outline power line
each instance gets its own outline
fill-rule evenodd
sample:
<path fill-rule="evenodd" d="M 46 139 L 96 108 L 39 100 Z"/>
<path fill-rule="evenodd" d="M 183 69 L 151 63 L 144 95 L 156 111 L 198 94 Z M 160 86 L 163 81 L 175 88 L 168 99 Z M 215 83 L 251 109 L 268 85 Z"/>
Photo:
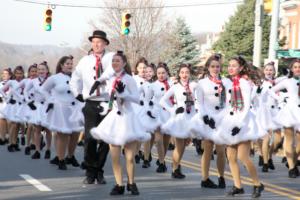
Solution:
<path fill-rule="evenodd" d="M 51 6 L 56 7 L 60 6 L 61 7 L 81 8 L 85 8 L 104 9 L 149 9 L 168 8 L 174 8 L 189 7 L 206 6 L 217 5 L 236 4 L 245 2 L 241 0 L 229 1 L 225 2 L 205 3 L 188 4 L 178 5 L 168 5 L 160 6 L 140 7 L 126 7 L 122 8 L 118 7 L 100 6 L 83 5 L 65 4 L 53 3 L 47 2 L 49 3 L 33 1 L 29 0 L 14 0 L 12 1 L 27 3 L 34 4 Z"/>

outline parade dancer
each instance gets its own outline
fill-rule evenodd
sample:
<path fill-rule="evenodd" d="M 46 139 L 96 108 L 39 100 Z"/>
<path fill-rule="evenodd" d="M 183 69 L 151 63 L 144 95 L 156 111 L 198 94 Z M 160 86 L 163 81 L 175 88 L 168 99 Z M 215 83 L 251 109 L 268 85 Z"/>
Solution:
<path fill-rule="evenodd" d="M 300 153 L 300 92 L 300 59 L 296 59 L 289 65 L 290 73 L 288 78 L 283 80 L 276 85 L 270 90 L 270 94 L 279 102 L 284 101 L 283 99 L 275 93 L 283 89 L 287 90 L 286 94 L 288 98 L 285 98 L 286 104 L 283 108 L 279 110 L 277 115 L 275 116 L 274 120 L 281 125 L 284 129 L 284 134 L 285 140 L 284 144 L 285 154 L 287 159 L 289 170 L 288 174 L 290 178 L 295 178 L 299 175 L 299 171 L 296 164 L 297 159 Z M 294 137 L 296 137 L 297 148 L 294 147 Z M 294 134 L 296 131 L 296 135 Z"/>
<path fill-rule="evenodd" d="M 109 52 L 105 49 L 109 42 L 107 38 L 106 33 L 100 30 L 96 30 L 89 38 L 90 43 L 91 41 L 92 50 L 90 54 L 85 56 L 80 60 L 73 73 L 70 82 L 70 88 L 76 99 L 83 102 L 85 101 L 85 105 L 82 111 L 84 116 L 85 125 L 84 126 L 85 133 L 84 152 L 84 164 L 86 167 L 86 177 L 83 183 L 89 184 L 93 184 L 97 178 L 98 184 L 105 184 L 106 182 L 103 174 L 104 174 L 103 168 L 109 151 L 109 145 L 103 141 L 98 141 L 93 138 L 90 133 L 91 128 L 95 127 L 105 118 L 104 107 L 100 104 L 106 104 L 109 100 L 109 95 L 105 85 L 100 85 L 93 94 L 89 95 L 90 90 L 93 84 L 105 70 L 111 68 L 112 56 L 115 54 Z"/>
<path fill-rule="evenodd" d="M 43 85 L 41 89 L 44 94 L 48 100 L 47 115 L 43 121 L 42 124 L 50 130 L 57 133 L 56 137 L 56 151 L 58 159 L 58 169 L 63 170 L 67 169 L 66 165 L 67 161 L 78 167 L 79 165 L 74 155 L 78 140 L 79 132 L 83 130 L 83 126 L 81 124 L 79 119 L 70 118 L 76 111 L 80 111 L 83 107 L 82 103 L 77 100 L 71 92 L 69 84 L 71 78 L 73 63 L 73 56 L 63 56 L 58 62 L 56 69 L 56 74 L 48 78 Z M 65 160 L 65 155 L 66 149 L 70 144 L 71 148 L 69 148 L 68 156 Z"/>
<path fill-rule="evenodd" d="M 251 86 L 248 80 L 244 79 L 249 75 L 249 68 L 247 63 L 243 57 L 237 56 L 229 60 L 228 72 L 232 81 L 232 86 L 227 90 L 230 94 L 228 99 L 226 100 L 227 104 L 225 112 L 226 112 L 220 124 L 221 129 L 218 130 L 219 143 L 227 145 L 227 157 L 229 162 L 229 166 L 234 180 L 234 185 L 231 190 L 227 193 L 229 196 L 233 196 L 237 194 L 243 194 L 244 190 L 241 184 L 239 164 L 238 165 L 237 159 L 241 160 L 249 173 L 254 185 L 252 196 L 254 198 L 261 196 L 261 193 L 264 189 L 264 185 L 260 183 L 255 167 L 250 157 L 251 141 L 256 140 L 264 136 L 262 133 L 258 133 L 257 125 L 254 116 L 250 111 L 251 95 Z"/>
<path fill-rule="evenodd" d="M 186 177 L 182 174 L 181 169 L 180 162 L 184 152 L 186 143 L 188 142 L 191 136 L 191 132 L 187 128 L 187 122 L 190 121 L 195 113 L 194 100 L 194 91 L 197 83 L 190 82 L 191 70 L 189 65 L 185 64 L 181 64 L 177 73 L 178 75 L 178 83 L 173 85 L 163 96 L 160 101 L 160 105 L 168 111 L 171 115 L 170 119 L 162 127 L 162 131 L 165 133 L 175 137 L 175 148 L 173 154 L 172 177 L 178 179 L 182 179 Z M 170 106 L 170 98 L 174 97 L 176 104 Z"/>
<path fill-rule="evenodd" d="M 7 104 L 7 99 L 5 99 L 5 96 L 0 93 L 0 145 L 6 145 L 4 144 L 8 143 L 8 138 L 7 140 L 6 135 L 8 132 L 8 123 L 4 115 L 3 116 L 3 112 Z M 4 85 L 10 80 L 13 75 L 11 69 L 9 68 L 5 68 L 7 69 L 3 69 L 1 76 L 0 89 L 1 90 Z M 9 91 L 4 91 L 4 93 L 7 93 Z"/>
<path fill-rule="evenodd" d="M 49 159 L 51 156 L 51 145 L 52 135 L 50 131 L 46 128 L 42 126 L 42 121 L 46 115 L 47 105 L 47 97 L 41 92 L 41 88 L 44 83 L 50 75 L 49 68 L 46 61 L 40 63 L 37 68 L 38 78 L 33 79 L 26 84 L 24 91 L 24 96 L 30 108 L 27 113 L 26 118 L 28 119 L 27 123 L 34 125 L 34 141 L 36 149 L 34 153 L 31 158 L 34 159 L 40 159 L 40 152 L 42 148 L 41 145 L 41 137 L 42 131 L 46 131 L 46 149 L 44 157 L 45 159 Z"/>
<path fill-rule="evenodd" d="M 228 88 L 231 83 L 229 79 L 225 78 L 221 78 L 220 74 L 221 70 L 221 59 L 219 55 L 213 55 L 209 57 L 205 64 L 203 79 L 200 79 L 197 86 L 196 95 L 198 112 L 193 118 L 191 124 L 191 130 L 197 133 L 198 137 L 203 138 L 203 147 L 204 151 L 202 156 L 201 163 L 202 176 L 201 187 L 208 188 L 225 188 L 226 186 L 224 177 L 225 161 L 225 145 L 216 145 L 217 161 L 216 159 L 219 176 L 218 185 L 213 182 L 209 177 L 209 172 L 210 162 L 213 152 L 214 142 L 216 133 L 216 129 L 223 129 L 220 126 L 220 122 L 224 115 L 224 110 L 226 103 L 226 88 Z"/>
<path fill-rule="evenodd" d="M 3 114 L 5 117 L 9 122 L 9 131 L 8 129 L 9 135 L 9 144 L 7 148 L 9 152 L 20 151 L 20 149 L 17 143 L 18 133 L 18 132 L 20 128 L 20 120 L 16 114 L 19 108 L 24 102 L 23 103 L 22 89 L 18 87 L 20 82 L 24 79 L 24 71 L 22 66 L 18 66 L 14 69 L 13 74 L 13 80 L 11 80 L 7 81 L 5 85 L 1 88 L 0 92 L 4 98 L 5 99 L 7 99 L 7 104 L 3 110 Z"/>
<path fill-rule="evenodd" d="M 128 180 L 127 185 L 127 190 L 131 192 L 132 195 L 138 195 L 139 193 L 138 189 L 134 180 L 134 159 L 137 143 L 147 141 L 151 138 L 150 134 L 145 131 L 140 122 L 139 118 L 135 118 L 135 113 L 132 106 L 133 103 L 139 104 L 139 93 L 135 82 L 131 75 L 130 67 L 128 65 L 126 56 L 122 52 L 118 52 L 113 56 L 112 65 L 115 73 L 107 82 L 110 93 L 109 108 L 109 113 L 105 119 L 97 126 L 99 127 L 91 129 L 91 134 L 97 139 L 103 140 L 110 145 L 110 149 L 112 161 L 112 165 L 116 183 L 110 194 L 113 195 L 120 195 L 124 194 L 124 188 L 122 174 L 122 170 L 120 162 L 122 145 L 124 147 L 125 153 L 127 173 Z M 96 87 L 92 87 L 90 94 L 93 93 Z M 96 81 L 94 85 L 98 86 L 101 82 Z"/>

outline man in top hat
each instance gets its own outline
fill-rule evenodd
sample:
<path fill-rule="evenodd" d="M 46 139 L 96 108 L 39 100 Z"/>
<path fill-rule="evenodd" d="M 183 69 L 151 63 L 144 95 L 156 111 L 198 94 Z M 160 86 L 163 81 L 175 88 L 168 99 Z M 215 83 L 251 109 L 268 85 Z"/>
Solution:
<path fill-rule="evenodd" d="M 107 38 L 106 33 L 100 30 L 95 30 L 92 35 L 88 38 L 91 43 L 92 51 L 89 55 L 84 56 L 79 62 L 74 71 L 70 83 L 70 87 L 77 100 L 86 102 L 83 111 L 85 123 L 85 132 L 84 155 L 84 161 L 86 168 L 86 177 L 83 183 L 90 184 L 94 184 L 97 179 L 98 184 L 105 184 L 106 182 L 103 175 L 103 169 L 109 150 L 109 145 L 102 141 L 98 141 L 93 138 L 90 133 L 91 128 L 95 127 L 106 117 L 98 114 L 103 111 L 103 107 L 99 104 L 101 103 L 109 101 L 109 95 L 108 90 L 105 84 L 100 85 L 94 93 L 90 95 L 89 92 L 95 81 L 107 70 L 112 70 L 112 59 L 114 53 L 105 51 L 105 47 L 109 45 L 109 41 Z"/>

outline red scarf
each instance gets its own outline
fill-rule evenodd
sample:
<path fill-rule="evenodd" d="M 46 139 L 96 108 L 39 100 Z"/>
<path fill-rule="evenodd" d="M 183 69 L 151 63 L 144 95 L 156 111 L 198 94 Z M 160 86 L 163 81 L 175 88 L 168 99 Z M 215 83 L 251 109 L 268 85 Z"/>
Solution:
<path fill-rule="evenodd" d="M 237 76 L 232 78 L 233 84 L 233 91 L 231 93 L 231 105 L 234 109 L 235 111 L 240 110 L 240 111 L 243 110 L 244 106 L 243 96 L 242 95 L 240 85 L 240 76 Z"/>
<path fill-rule="evenodd" d="M 124 75 L 125 75 L 125 71 L 123 71 L 118 77 L 117 75 L 113 82 L 111 91 L 110 95 L 109 106 L 109 111 L 111 111 L 113 106 L 114 96 L 115 96 L 116 88 L 118 84 L 121 80 Z"/>
<path fill-rule="evenodd" d="M 226 100 L 226 93 L 225 88 L 222 82 L 221 77 L 216 77 L 218 78 L 210 76 L 209 75 L 209 79 L 213 82 L 218 85 L 219 102 L 219 104 L 220 108 L 224 108 L 224 107 Z"/>
<path fill-rule="evenodd" d="M 100 75 L 103 71 L 101 59 L 102 58 L 97 55 L 95 55 L 96 59 L 95 69 L 96 71 L 96 78 L 97 80 L 100 76 Z M 96 93 L 97 97 L 98 96 L 100 95 L 100 91 L 98 87 L 96 91 Z"/>
<path fill-rule="evenodd" d="M 164 84 L 165 91 L 168 91 L 170 87 L 167 79 L 163 80 L 165 81 L 159 81 Z M 173 96 L 169 98 L 172 105 L 176 104 L 175 103 L 174 98 Z"/>

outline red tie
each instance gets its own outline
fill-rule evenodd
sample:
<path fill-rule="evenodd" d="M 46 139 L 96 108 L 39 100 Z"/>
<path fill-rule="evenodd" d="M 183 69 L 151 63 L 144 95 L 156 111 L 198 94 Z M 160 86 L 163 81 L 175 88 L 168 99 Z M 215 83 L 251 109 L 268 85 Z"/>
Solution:
<path fill-rule="evenodd" d="M 101 71 L 102 73 L 102 68 L 101 57 L 100 57 L 96 55 L 95 54 L 96 60 L 96 67 L 95 65 L 96 73 L 96 78 L 97 80 L 100 76 Z M 100 92 L 99 88 L 97 88 L 96 93 L 97 96 L 100 96 Z"/>

